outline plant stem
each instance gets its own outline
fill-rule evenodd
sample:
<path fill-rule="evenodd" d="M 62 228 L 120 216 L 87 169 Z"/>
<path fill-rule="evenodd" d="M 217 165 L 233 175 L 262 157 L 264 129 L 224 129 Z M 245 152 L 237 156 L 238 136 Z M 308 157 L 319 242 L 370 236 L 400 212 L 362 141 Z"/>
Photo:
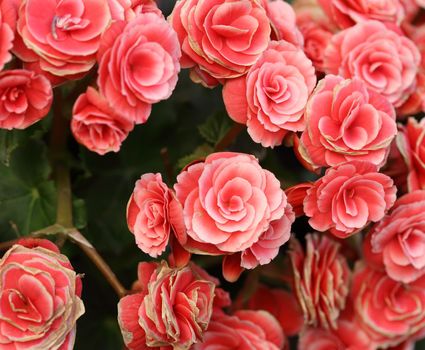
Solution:
<path fill-rule="evenodd" d="M 87 239 L 77 230 L 73 227 L 73 219 L 72 196 L 70 174 L 67 159 L 67 137 L 69 134 L 69 122 L 63 114 L 63 108 L 62 93 L 60 89 L 55 90 L 55 102 L 53 108 L 54 114 L 52 130 L 50 142 L 51 159 L 54 169 L 54 174 L 57 190 L 57 207 L 56 224 L 43 230 L 35 232 L 34 235 L 61 234 L 63 238 L 68 238 L 77 245 L 89 258 L 96 266 L 108 282 L 116 292 L 120 298 L 127 294 L 127 292 L 109 266 Z"/>
<path fill-rule="evenodd" d="M 232 127 L 220 141 L 216 144 L 215 148 L 215 152 L 220 152 L 226 150 L 235 140 L 245 127 L 245 125 L 241 124 L 235 123 Z"/>
<path fill-rule="evenodd" d="M 125 289 L 109 266 L 96 250 L 86 238 L 78 231 L 73 232 L 68 234 L 68 236 L 90 259 L 96 266 L 120 298 L 121 298 L 128 294 L 127 290 Z"/>

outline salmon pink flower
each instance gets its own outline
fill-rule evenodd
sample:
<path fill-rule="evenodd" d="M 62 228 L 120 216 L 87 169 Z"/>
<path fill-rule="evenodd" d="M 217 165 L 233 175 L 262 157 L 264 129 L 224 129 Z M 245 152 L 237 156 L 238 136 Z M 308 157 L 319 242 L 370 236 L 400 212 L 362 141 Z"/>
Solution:
<path fill-rule="evenodd" d="M 74 271 L 68 259 L 62 255 L 54 244 L 45 240 L 25 240 L 9 249 L 0 261 L 0 348 L 5 349 L 72 349 L 74 344 L 77 319 L 84 313 L 84 305 L 80 298 L 81 294 L 81 280 Z"/>
<path fill-rule="evenodd" d="M 377 172 L 377 167 L 371 163 L 366 162 L 352 161 L 327 170 L 324 176 L 315 182 L 314 186 L 307 191 L 307 195 L 304 200 L 304 212 L 309 218 L 309 224 L 316 230 L 323 232 L 328 230 L 334 235 L 340 238 L 345 238 L 364 228 L 367 224 L 381 220 L 394 203 L 396 199 L 396 188 L 393 184 L 393 180 L 386 175 Z"/>
<path fill-rule="evenodd" d="M 53 98 L 52 88 L 49 82 L 44 76 L 29 70 L 20 69 L 8 70 L 0 72 L 0 128 L 9 129 L 24 129 L 45 117 L 49 113 Z"/>
<path fill-rule="evenodd" d="M 111 16 L 107 1 L 103 0 L 23 0 L 19 10 L 17 29 L 26 47 L 32 51 L 39 59 L 41 69 L 57 76 L 65 76 L 86 73 L 96 64 L 96 54 L 99 48 L 101 36 L 110 23 Z"/>
<path fill-rule="evenodd" d="M 382 96 L 367 88 L 367 84 L 358 79 L 346 80 L 338 76 L 328 75 L 320 81 L 310 98 L 305 112 L 306 124 L 306 130 L 302 133 L 300 154 L 314 167 L 333 166 L 352 160 L 361 160 L 368 161 L 378 166 L 382 166 L 385 162 L 392 141 L 397 133 L 396 116 L 393 106 Z"/>
<path fill-rule="evenodd" d="M 151 104 L 169 98 L 177 82 L 180 69 L 179 59 L 181 54 L 177 36 L 171 27 L 162 16 L 149 12 L 140 14 L 130 22 L 122 21 L 115 21 L 103 36 L 98 56 L 99 62 L 99 71 L 98 84 L 101 92 L 114 107 L 131 122 L 138 124 L 146 122 L 151 112 Z"/>

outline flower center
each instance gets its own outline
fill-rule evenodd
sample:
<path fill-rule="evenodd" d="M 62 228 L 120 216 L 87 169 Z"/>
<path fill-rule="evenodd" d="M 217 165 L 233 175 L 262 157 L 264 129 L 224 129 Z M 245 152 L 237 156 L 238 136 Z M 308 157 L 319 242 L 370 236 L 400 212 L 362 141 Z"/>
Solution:
<path fill-rule="evenodd" d="M 6 90 L 1 97 L 1 101 L 5 101 L 7 100 L 13 102 L 18 100 L 22 93 L 21 89 L 17 88 L 18 87 L 14 87 Z"/>
<path fill-rule="evenodd" d="M 52 35 L 57 41 L 60 37 L 59 32 L 63 32 L 83 29 L 87 27 L 90 23 L 90 21 L 86 19 L 83 19 L 79 17 L 73 17 L 69 14 L 62 16 L 55 16 L 52 21 L 51 27 Z"/>

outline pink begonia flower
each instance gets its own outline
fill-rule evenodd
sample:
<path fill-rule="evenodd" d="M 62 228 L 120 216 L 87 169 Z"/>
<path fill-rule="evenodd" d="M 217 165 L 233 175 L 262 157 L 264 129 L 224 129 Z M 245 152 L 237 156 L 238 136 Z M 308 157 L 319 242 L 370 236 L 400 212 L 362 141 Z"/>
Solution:
<path fill-rule="evenodd" d="M 214 314 L 209 326 L 202 341 L 194 345 L 193 350 L 212 350 L 216 349 L 229 350 L 279 350 L 283 348 L 286 341 L 285 337 L 279 324 L 272 315 L 265 311 L 240 310 L 231 316 L 227 315 L 222 312 Z"/>
<path fill-rule="evenodd" d="M 425 118 L 418 122 L 413 118 L 409 118 L 406 125 L 401 127 L 398 135 L 397 136 L 397 147 L 403 158 L 407 167 L 408 174 L 407 179 L 407 183 L 409 191 L 413 191 L 419 189 L 425 189 Z"/>
<path fill-rule="evenodd" d="M 117 21 L 112 24 L 102 38 L 101 45 L 98 55 L 99 65 L 99 71 L 98 84 L 101 92 L 114 107 L 129 120 L 137 124 L 146 123 L 151 111 L 151 104 L 169 98 L 176 85 L 180 68 L 179 60 L 181 53 L 176 33 L 163 17 L 151 12 L 141 13 L 135 18 L 127 23 L 126 21 Z"/>
<path fill-rule="evenodd" d="M 295 13 L 293 7 L 288 3 L 283 0 L 260 0 L 266 10 L 267 16 L 269 17 L 272 29 L 271 38 L 274 40 L 283 40 L 292 44 L 295 46 L 302 48 L 304 43 L 303 36 L 297 26 Z"/>
<path fill-rule="evenodd" d="M 349 288 L 350 272 L 346 258 L 339 252 L 340 246 L 338 243 L 323 235 L 315 234 L 308 234 L 306 237 L 306 249 L 304 250 L 299 242 L 295 238 L 291 243 L 290 255 L 294 276 L 294 291 L 303 312 L 306 324 L 316 327 L 322 327 L 328 329 L 333 328 L 337 328 L 337 320 L 346 303 L 347 296 L 349 292 Z"/>
<path fill-rule="evenodd" d="M 316 75 L 311 61 L 307 58 L 302 50 L 284 41 L 273 41 L 267 50 L 263 53 L 255 64 L 251 67 L 246 76 L 226 81 L 223 91 L 223 98 L 227 111 L 232 119 L 239 123 L 246 124 L 248 128 L 248 132 L 254 141 L 260 143 L 265 147 L 273 147 L 281 144 L 285 135 L 290 131 L 302 131 L 305 127 L 303 115 L 308 99 L 316 84 Z"/>
<path fill-rule="evenodd" d="M 103 0 L 23 0 L 19 10 L 17 30 L 25 46 L 36 56 L 42 70 L 58 76 L 69 76 L 83 74 L 89 71 L 96 64 L 96 54 L 99 48 L 100 37 L 111 22 L 111 15 L 107 2 Z M 28 53 L 17 54 L 23 61 L 33 61 L 34 57 L 27 57 Z"/>
<path fill-rule="evenodd" d="M 391 142 L 397 134 L 396 115 L 393 107 L 386 98 L 367 88 L 367 84 L 360 79 L 346 80 L 340 76 L 328 75 L 320 81 L 310 98 L 305 112 L 306 128 L 302 135 L 299 152 L 314 167 L 321 167 L 334 166 L 352 160 L 361 160 L 368 161 L 378 166 L 382 166 L 385 162 L 388 154 Z"/>
<path fill-rule="evenodd" d="M 368 20 L 335 34 L 325 52 L 325 73 L 339 75 L 345 78 L 357 78 L 363 80 L 371 90 L 375 91 L 385 97 L 396 107 L 401 106 L 409 97 L 415 88 L 416 80 L 420 62 L 420 54 L 415 44 L 406 37 L 389 29 L 381 22 Z"/>
<path fill-rule="evenodd" d="M 312 62 L 316 70 L 320 72 L 324 72 L 324 57 L 326 48 L 333 36 L 334 28 L 329 21 L 325 14 L 318 7 L 310 6 L 312 7 L 302 8 L 296 11 L 296 15 L 297 25 L 303 36 L 304 40 L 304 44 L 303 49 L 306 55 Z"/>
<path fill-rule="evenodd" d="M 49 113 L 53 98 L 52 88 L 48 80 L 43 76 L 32 71 L 21 69 L 7 70 L 0 72 L 0 128 L 9 129 L 24 129 L 45 117 Z"/>
<path fill-rule="evenodd" d="M 54 244 L 47 240 L 23 239 L 7 251 L 0 262 L 0 348 L 9 350 L 22 349 L 72 349 L 75 339 L 77 319 L 84 314 L 84 306 L 81 298 L 81 279 L 74 271 L 67 257 L 60 254 L 59 250 Z"/>
<path fill-rule="evenodd" d="M 389 214 L 384 217 L 380 222 L 374 225 L 365 240 L 364 246 L 366 260 L 376 268 L 384 268 L 389 277 L 394 280 L 406 283 L 410 283 L 425 275 L 425 190 L 418 190 L 400 197 L 395 203 Z"/>
<path fill-rule="evenodd" d="M 191 78 L 208 86 L 217 85 L 218 80 L 233 78 L 244 75 L 268 46 L 271 32 L 270 21 L 265 10 L 258 0 L 178 0 L 170 17 L 170 22 L 177 33 L 184 55 L 182 61 L 182 68 L 192 68 Z"/>
<path fill-rule="evenodd" d="M 173 192 L 162 180 L 161 174 L 155 174 L 149 173 L 143 175 L 136 183 L 134 189 L 127 206 L 127 223 L 130 230 L 134 235 L 138 246 L 142 251 L 155 258 L 162 254 L 167 247 L 170 235 L 184 228 L 182 209 L 181 205 L 176 198 Z"/>
<path fill-rule="evenodd" d="M 422 278 L 406 286 L 399 282 L 393 280 L 384 272 L 376 270 L 361 262 L 356 265 L 355 273 L 353 277 L 351 295 L 354 305 L 354 309 L 357 322 L 366 332 L 377 347 L 383 348 L 387 348 L 391 346 L 396 346 L 409 339 L 416 333 L 424 330 L 425 324 L 425 279 Z"/>
<path fill-rule="evenodd" d="M 309 218 L 309 224 L 316 230 L 323 232 L 328 230 L 334 235 L 340 238 L 345 238 L 358 232 L 371 222 L 376 222 L 381 220 L 394 203 L 396 199 L 396 189 L 391 178 L 378 172 L 376 166 L 368 162 L 353 161 L 328 169 L 323 177 L 316 181 L 313 187 L 308 190 L 304 202 L 304 212 Z"/>
<path fill-rule="evenodd" d="M 129 21 L 135 18 L 138 14 L 148 12 L 153 12 L 159 15 L 163 15 L 160 9 L 159 9 L 155 0 L 107 0 L 110 8 L 111 14 L 113 20 L 124 20 Z"/>
<path fill-rule="evenodd" d="M 404 18 L 405 14 L 404 8 L 400 0 L 387 0 L 383 1 L 369 0 L 356 1 L 348 0 L 318 0 L 318 2 L 331 20 L 341 28 L 349 28 L 357 23 L 369 20 L 377 20 L 377 21 L 393 23 L 399 25 Z"/>
<path fill-rule="evenodd" d="M 72 132 L 76 140 L 92 151 L 102 155 L 112 151 L 118 152 L 122 143 L 126 138 L 134 126 L 131 122 L 117 114 L 116 109 L 111 107 L 104 97 L 92 87 L 88 87 L 86 93 L 81 94 L 74 104 L 71 125 Z"/>
<path fill-rule="evenodd" d="M 209 324 L 212 313 L 215 287 L 215 283 L 198 275 L 197 271 L 188 266 L 181 268 L 169 268 L 165 262 L 161 264 L 144 262 L 139 264 L 139 285 L 141 289 L 136 294 L 128 295 L 121 299 L 118 305 L 118 319 L 125 343 L 128 349 L 132 350 L 149 349 L 162 350 L 175 349 L 188 350 L 194 344 L 201 340 Z"/>
<path fill-rule="evenodd" d="M 178 176 L 175 189 L 178 200 L 182 203 L 185 224 L 187 231 L 186 235 L 178 237 L 181 244 L 186 249 L 194 253 L 213 255 L 219 255 L 237 253 L 242 253 L 242 258 L 236 256 L 232 262 L 237 264 L 237 258 L 244 268 L 252 268 L 259 264 L 267 263 L 277 255 L 280 246 L 289 239 L 289 234 L 294 215 L 279 182 L 272 173 L 261 168 L 254 156 L 239 153 L 223 152 L 209 155 L 204 162 L 191 165 Z"/>
<path fill-rule="evenodd" d="M 306 329 L 301 335 L 299 339 L 298 350 L 376 350 L 375 346 L 371 341 L 369 337 L 361 328 L 357 323 L 351 320 L 342 319 L 338 321 L 336 330 L 329 330 L 321 328 L 315 328 L 311 327 Z"/>
<path fill-rule="evenodd" d="M 6 20 L 3 8 L 0 3 L 0 70 L 4 69 L 5 64 L 9 62 L 12 58 L 10 51 L 13 48 L 14 32 L 10 25 Z"/>

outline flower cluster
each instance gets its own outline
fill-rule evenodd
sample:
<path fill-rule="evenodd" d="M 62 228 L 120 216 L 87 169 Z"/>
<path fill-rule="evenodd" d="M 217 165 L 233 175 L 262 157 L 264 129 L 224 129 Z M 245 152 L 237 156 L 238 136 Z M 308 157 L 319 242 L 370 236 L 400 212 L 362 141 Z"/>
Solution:
<path fill-rule="evenodd" d="M 240 153 L 218 152 L 210 155 L 203 161 L 188 166 L 178 177 L 173 192 L 162 180 L 160 174 L 145 174 L 137 182 L 127 208 L 127 220 L 130 231 L 134 233 L 138 246 L 147 254 L 156 257 L 164 251 L 171 236 L 171 244 L 176 256 L 183 249 L 189 253 L 208 255 L 224 255 L 223 270 L 225 277 L 229 280 L 236 280 L 244 268 L 252 269 L 259 265 L 267 264 L 277 256 L 280 247 L 289 240 L 291 229 L 295 216 L 278 179 L 270 172 L 262 168 L 254 156 Z M 178 265 L 186 262 L 178 258 Z"/>
<path fill-rule="evenodd" d="M 127 350 L 290 350 L 289 337 L 297 337 L 298 350 L 343 350 L 412 349 L 417 340 L 425 337 L 425 107 L 425 0 L 295 0 L 290 4 L 281 0 L 177 0 L 167 19 L 155 0 L 4 0 L 0 2 L 0 129 L 25 129 L 49 115 L 53 104 L 55 111 L 66 105 L 60 97 L 73 104 L 69 127 L 76 141 L 99 155 L 118 151 L 134 126 L 148 122 L 153 105 L 171 97 L 181 68 L 187 68 L 192 81 L 208 88 L 217 88 L 233 127 L 203 146 L 174 168 L 167 158 L 167 177 L 151 172 L 140 175 L 129 197 L 125 219 L 139 252 L 150 256 L 139 263 L 137 280 L 118 304 L 118 322 Z M 73 349 L 77 319 L 85 312 L 81 297 L 81 278 L 55 245 L 47 240 L 23 239 L 11 247 L 0 260 L 0 349 Z M 234 300 L 203 267 L 214 267 L 218 265 L 226 282 L 235 282 L 245 273 Z M 244 153 L 226 141 L 242 128 L 246 127 Z M 285 146 L 293 156 L 290 162 L 280 159 Z M 299 174 L 290 174 L 289 164 L 297 163 Z M 66 237 L 73 230 L 58 224 Z M 286 169 L 272 173 L 278 164 Z M 72 89 L 60 89 L 67 82 Z"/>
<path fill-rule="evenodd" d="M 0 26 L 2 42 L 0 56 L 0 67 L 11 61 L 13 66 L 22 65 L 22 69 L 7 70 L 0 73 L 0 127 L 7 129 L 23 129 L 47 116 L 52 103 L 52 88 L 70 81 L 89 77 L 91 86 L 76 99 L 72 115 L 71 130 L 76 140 L 89 149 L 101 155 L 111 151 L 116 152 L 135 125 L 145 123 L 150 115 L 152 104 L 168 98 L 176 86 L 180 65 L 181 51 L 177 35 L 164 17 L 154 1 L 82 0 L 73 1 L 5 0 L 0 5 Z"/>

